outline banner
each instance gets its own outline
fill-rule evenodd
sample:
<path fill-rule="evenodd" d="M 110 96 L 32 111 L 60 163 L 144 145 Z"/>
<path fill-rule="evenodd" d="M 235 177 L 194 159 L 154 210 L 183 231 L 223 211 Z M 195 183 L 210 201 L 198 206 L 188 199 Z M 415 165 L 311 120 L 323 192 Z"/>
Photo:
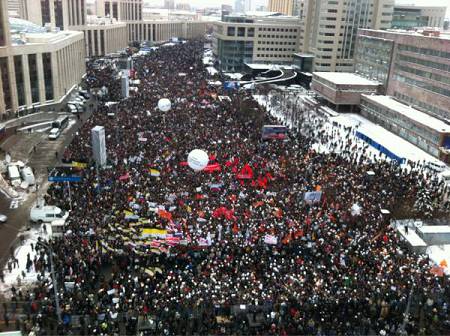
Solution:
<path fill-rule="evenodd" d="M 78 162 L 72 161 L 71 165 L 72 167 L 81 168 L 87 168 L 87 163 Z"/>
<path fill-rule="evenodd" d="M 159 177 L 160 175 L 160 171 L 159 171 L 155 169 L 150 169 L 150 175 L 154 177 Z"/>
<path fill-rule="evenodd" d="M 267 244 L 272 245 L 276 245 L 277 243 L 277 237 L 274 237 L 276 236 L 266 234 L 264 238 L 264 242 Z"/>
<path fill-rule="evenodd" d="M 161 238 L 165 239 L 167 235 L 167 230 L 162 229 L 150 228 L 144 228 L 142 231 L 141 237 L 143 238 L 150 237 Z"/>
<path fill-rule="evenodd" d="M 304 201 L 308 203 L 313 203 L 320 202 L 320 200 L 322 195 L 322 191 L 316 191 L 312 192 L 305 192 L 304 197 Z"/>

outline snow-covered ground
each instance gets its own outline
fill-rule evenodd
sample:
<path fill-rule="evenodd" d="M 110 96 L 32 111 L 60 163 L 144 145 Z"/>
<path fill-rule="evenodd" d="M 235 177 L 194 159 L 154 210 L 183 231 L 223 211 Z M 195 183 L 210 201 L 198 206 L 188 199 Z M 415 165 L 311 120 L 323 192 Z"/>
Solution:
<path fill-rule="evenodd" d="M 14 267 L 10 273 L 9 271 L 7 263 L 3 269 L 4 279 L 4 283 L 0 283 L 0 294 L 8 298 L 11 294 L 11 287 L 26 287 L 37 281 L 38 274 L 32 264 L 29 273 L 26 269 L 27 259 L 28 253 L 32 262 L 37 253 L 34 247 L 32 250 L 31 244 L 36 245 L 39 236 L 45 240 L 49 237 L 50 229 L 48 229 L 46 234 L 41 228 L 32 228 L 31 230 L 21 233 L 26 235 L 23 244 L 17 247 L 14 252 L 14 256 L 18 261 L 18 267 Z M 22 272 L 26 273 L 24 278 Z M 48 228 L 50 224 L 46 224 Z M 8 261 L 12 261 L 11 257 Z"/>
<path fill-rule="evenodd" d="M 209 66 L 205 69 L 208 71 L 209 75 L 213 76 L 218 73 L 218 69 L 217 71 L 213 66 Z"/>
<path fill-rule="evenodd" d="M 231 79 L 236 80 L 240 80 L 243 76 L 243 74 L 239 73 L 224 73 L 224 75 L 225 75 Z"/>
<path fill-rule="evenodd" d="M 390 160 L 377 149 L 369 145 L 357 137 L 354 132 L 359 131 L 377 142 L 398 156 L 406 159 L 411 162 L 426 161 L 435 162 L 439 160 L 402 138 L 377 125 L 360 115 L 352 113 L 340 114 L 333 116 L 320 116 L 313 112 L 307 111 L 305 120 L 302 124 L 313 125 L 320 125 L 320 129 L 315 130 L 316 134 L 321 131 L 329 136 L 328 142 L 317 142 L 312 145 L 313 149 L 325 153 L 333 151 L 330 140 L 343 139 L 347 137 L 359 148 L 365 148 L 366 152 L 370 156 L 371 160 Z M 270 114 L 289 127 L 293 127 L 293 119 L 292 115 L 286 112 L 287 106 L 286 98 L 281 100 L 280 104 L 269 95 L 268 97 L 261 95 L 253 95 L 254 99 L 262 106 L 266 107 Z M 427 247 L 426 253 L 437 266 L 444 262 L 450 265 L 450 245 L 432 245 Z M 308 96 L 305 94 L 295 94 L 295 102 L 297 109 L 303 107 L 302 98 Z M 444 272 L 450 276 L 450 267 L 443 267 Z M 409 162 L 402 165 L 406 168 L 410 168 Z M 399 228 L 400 231 L 404 229 Z"/>
<path fill-rule="evenodd" d="M 430 258 L 436 265 L 441 265 L 445 260 L 445 262 L 448 266 L 447 267 L 443 267 L 444 272 L 448 275 L 450 275 L 450 245 L 448 244 L 446 245 L 433 245 L 428 247 L 426 251 L 426 252 Z"/>
<path fill-rule="evenodd" d="M 409 142 L 358 114 L 352 113 L 338 114 L 335 116 L 329 116 L 325 119 L 312 112 L 308 112 L 307 122 L 311 125 L 311 120 L 316 119 L 323 121 L 321 130 L 327 135 L 335 139 L 337 134 L 341 138 L 346 138 L 351 129 L 350 136 L 352 143 L 356 144 L 358 148 L 365 148 L 370 157 L 378 159 L 382 158 L 389 161 L 391 161 L 377 149 L 369 145 L 364 141 L 355 136 L 355 132 L 358 131 L 374 140 L 398 156 L 413 162 L 423 161 L 440 162 L 436 158 Z M 291 128 L 294 125 L 292 120 L 285 112 L 284 100 L 281 105 L 271 105 L 272 100 L 270 94 L 267 100 L 265 96 L 259 95 L 254 95 L 255 100 L 261 105 L 266 107 L 270 113 Z M 314 149 L 320 152 L 330 152 L 332 149 L 331 143 L 327 142 L 323 143 L 318 142 L 313 145 Z M 297 105 L 302 106 L 302 97 L 307 97 L 307 95 L 295 95 Z M 408 163 L 403 165 L 407 167 Z M 335 127 L 339 125 L 343 127 Z"/>

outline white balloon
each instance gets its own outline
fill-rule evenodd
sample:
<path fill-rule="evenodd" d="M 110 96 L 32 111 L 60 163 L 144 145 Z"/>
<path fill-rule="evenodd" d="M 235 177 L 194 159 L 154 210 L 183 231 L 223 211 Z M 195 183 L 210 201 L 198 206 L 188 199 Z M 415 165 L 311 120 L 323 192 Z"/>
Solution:
<path fill-rule="evenodd" d="M 166 112 L 170 110 L 171 108 L 171 104 L 170 100 L 166 98 L 163 98 L 158 101 L 158 107 L 160 111 Z"/>
<path fill-rule="evenodd" d="M 208 164 L 209 160 L 208 154 L 203 150 L 198 149 L 194 149 L 189 153 L 187 162 L 188 162 L 189 167 L 193 169 L 195 171 L 200 171 L 204 169 Z"/>

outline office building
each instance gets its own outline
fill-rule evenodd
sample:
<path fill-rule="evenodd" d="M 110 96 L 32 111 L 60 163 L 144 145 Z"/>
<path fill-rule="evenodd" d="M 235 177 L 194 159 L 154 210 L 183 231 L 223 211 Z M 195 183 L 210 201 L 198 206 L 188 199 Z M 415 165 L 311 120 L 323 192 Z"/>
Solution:
<path fill-rule="evenodd" d="M 21 0 L 23 5 L 23 18 L 40 26 L 49 25 L 53 28 L 57 28 L 61 30 L 82 30 L 86 22 L 86 0 L 43 0 L 39 1 L 35 0 Z"/>
<path fill-rule="evenodd" d="M 100 17 L 110 17 L 114 18 L 119 21 L 123 22 L 134 21 L 138 21 L 142 20 L 143 0 L 96 0 L 96 15 Z"/>
<path fill-rule="evenodd" d="M 343 107 L 351 111 L 360 104 L 361 94 L 374 94 L 378 93 L 378 89 L 379 83 L 364 78 L 351 73 L 314 72 L 311 85 L 312 90 L 319 94 L 323 98 L 334 105 L 338 112 Z"/>
<path fill-rule="evenodd" d="M 42 27 L 21 21 L 13 21 L 11 28 L 15 33 L 10 37 L 6 8 L 3 1 L 0 5 L 1 12 L 0 19 L 1 23 L 0 40 L 0 118 L 5 119 L 28 113 L 35 107 L 43 105 L 59 103 L 73 88 L 77 86 L 85 72 L 84 55 L 85 55 L 83 33 L 70 31 L 60 32 L 46 32 Z M 25 33 L 31 30 L 35 33 Z"/>
<path fill-rule="evenodd" d="M 426 27 L 432 27 L 443 28 L 447 7 L 416 6 L 412 5 L 400 5 L 396 4 L 394 7 L 392 23 L 392 28 L 399 29 L 409 30 L 413 30 L 417 28 Z"/>
<path fill-rule="evenodd" d="M 21 18 L 23 17 L 24 7 L 24 0 L 7 0 L 8 6 L 8 11 L 9 17 L 14 17 Z"/>
<path fill-rule="evenodd" d="M 167 9 L 171 10 L 175 9 L 175 1 L 173 0 L 164 0 L 164 8 Z"/>
<path fill-rule="evenodd" d="M 219 62 L 220 69 L 224 71 L 241 71 L 244 67 L 244 63 L 287 64 L 291 64 L 293 59 L 293 54 L 298 50 L 299 18 L 291 17 L 265 16 L 224 16 L 223 20 L 214 23 L 213 44 L 213 51 Z"/>
<path fill-rule="evenodd" d="M 394 0 L 350 0 L 346 1 L 330 0 L 305 0 L 302 12 L 302 21 L 300 39 L 300 52 L 315 55 L 314 71 L 323 71 L 353 72 L 354 64 L 355 41 L 358 28 L 387 29 L 391 27 L 392 16 Z"/>
<path fill-rule="evenodd" d="M 86 25 L 83 31 L 85 36 L 86 52 L 86 57 L 101 56 L 116 52 L 127 47 L 128 43 L 127 30 L 127 24 L 122 22 L 118 22 L 114 19 L 110 18 L 99 18 L 95 16 L 88 16 Z"/>
<path fill-rule="evenodd" d="M 361 114 L 374 122 L 414 144 L 426 152 L 444 161 L 449 162 L 450 136 L 450 126 L 446 123 L 414 108 L 404 104 L 389 96 L 375 95 L 362 95 L 361 102 Z"/>
<path fill-rule="evenodd" d="M 383 93 L 394 97 L 400 101 L 442 120 L 450 120 L 450 36 L 441 34 L 436 30 L 416 32 L 380 31 L 361 29 L 358 33 L 355 72 L 364 77 L 380 81 L 383 87 Z"/>
<path fill-rule="evenodd" d="M 268 5 L 268 11 L 271 12 L 276 12 L 281 13 L 288 16 L 292 16 L 294 11 L 294 0 L 269 0 Z"/>
<path fill-rule="evenodd" d="M 236 13 L 245 13 L 252 10 L 252 7 L 251 0 L 235 0 L 235 4 L 234 11 Z"/>

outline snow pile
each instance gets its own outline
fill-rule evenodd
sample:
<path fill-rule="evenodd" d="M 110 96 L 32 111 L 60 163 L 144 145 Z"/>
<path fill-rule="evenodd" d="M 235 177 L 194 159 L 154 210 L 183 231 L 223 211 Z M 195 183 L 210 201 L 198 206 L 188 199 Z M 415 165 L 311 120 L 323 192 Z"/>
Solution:
<path fill-rule="evenodd" d="M 208 71 L 209 75 L 213 76 L 219 72 L 212 66 L 209 66 L 205 69 Z"/>
<path fill-rule="evenodd" d="M 26 237 L 22 244 L 17 247 L 14 252 L 14 258 L 17 260 L 18 264 L 14 265 L 14 261 L 10 258 L 3 269 L 4 281 L 0 283 L 0 294 L 10 298 L 11 294 L 11 289 L 13 286 L 17 288 L 27 287 L 37 281 L 38 275 L 33 264 L 27 273 L 26 267 L 28 256 L 32 262 L 36 255 L 36 245 L 38 237 L 40 237 L 45 241 L 49 236 L 50 229 L 46 232 L 41 229 L 33 228 L 30 231 L 26 232 Z M 13 265 L 11 273 L 8 268 L 8 262 Z M 48 224 L 45 224 L 48 228 Z"/>
<path fill-rule="evenodd" d="M 443 268 L 445 274 L 450 275 L 450 270 L 448 266 L 449 264 L 450 266 L 450 245 L 446 244 L 448 245 L 437 245 L 429 246 L 426 251 L 426 252 L 432 261 L 437 265 L 441 265 L 441 267 L 446 264 L 447 266 Z"/>

